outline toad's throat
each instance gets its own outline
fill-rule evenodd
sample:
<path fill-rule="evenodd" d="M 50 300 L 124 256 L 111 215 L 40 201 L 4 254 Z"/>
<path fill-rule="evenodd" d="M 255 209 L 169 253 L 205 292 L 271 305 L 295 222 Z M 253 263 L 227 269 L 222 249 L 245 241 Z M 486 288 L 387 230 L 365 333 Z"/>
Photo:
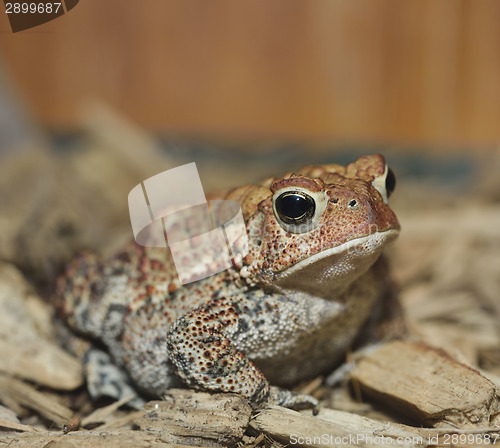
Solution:
<path fill-rule="evenodd" d="M 300 291 L 310 295 L 327 299 L 335 297 L 348 287 L 354 281 L 368 271 L 368 270 L 378 258 L 387 244 L 396 238 L 399 232 L 395 228 L 385 231 L 376 233 L 363 237 L 351 240 L 336 247 L 325 250 L 297 263 L 278 274 L 272 283 L 274 287 L 283 292 L 290 291 Z"/>

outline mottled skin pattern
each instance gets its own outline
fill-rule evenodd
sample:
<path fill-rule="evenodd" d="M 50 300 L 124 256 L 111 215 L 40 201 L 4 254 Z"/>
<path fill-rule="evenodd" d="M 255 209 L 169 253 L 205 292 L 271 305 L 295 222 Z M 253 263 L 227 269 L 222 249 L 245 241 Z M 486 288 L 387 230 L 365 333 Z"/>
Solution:
<path fill-rule="evenodd" d="M 196 389 L 242 394 L 256 409 L 269 402 L 295 408 L 318 406 L 314 397 L 295 393 L 286 388 L 300 381 L 332 371 L 360 337 L 369 340 L 380 336 L 380 329 L 396 315 L 397 302 L 390 293 L 386 265 L 381 257 L 382 250 L 398 235 L 399 223 L 386 202 L 394 183 L 381 155 L 363 157 L 345 167 L 334 165 L 308 167 L 279 179 L 269 179 L 260 185 L 242 187 L 216 197 L 239 201 L 242 209 L 249 239 L 249 253 L 232 268 L 214 276 L 183 286 L 179 282 L 168 250 L 131 245 L 127 250 L 104 264 L 89 254 L 82 255 L 71 264 L 59 284 L 58 311 L 69 327 L 80 335 L 102 343 L 110 354 L 112 362 L 128 375 L 111 378 L 113 374 L 101 374 L 88 387 L 94 395 L 105 393 L 119 397 L 125 395 L 125 383 L 128 377 L 133 385 L 151 395 L 160 396 L 169 388 L 184 383 Z M 306 210 L 304 216 L 284 200 L 283 195 L 291 194 Z M 91 357 L 92 349 L 82 356 L 88 361 L 99 358 L 99 364 L 105 365 L 106 354 Z M 99 386 L 99 382 L 112 383 L 114 387 Z"/>

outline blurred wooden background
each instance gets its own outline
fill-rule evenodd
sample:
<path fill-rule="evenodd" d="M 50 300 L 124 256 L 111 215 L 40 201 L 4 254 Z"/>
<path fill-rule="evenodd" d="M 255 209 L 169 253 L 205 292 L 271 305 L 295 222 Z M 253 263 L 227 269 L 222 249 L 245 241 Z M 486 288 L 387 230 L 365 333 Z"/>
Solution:
<path fill-rule="evenodd" d="M 126 0 L 80 0 L 79 5 L 63 17 L 29 31 L 12 34 L 5 14 L 0 14 L 0 56 L 12 84 L 21 94 L 23 100 L 42 123 L 59 128 L 72 128 L 78 124 L 78 112 L 86 100 L 101 99 L 147 129 L 161 132 L 210 136 L 267 137 L 445 144 L 490 144 L 500 141 L 500 3 L 496 0 L 299 0 L 172 0 L 150 1 Z"/>

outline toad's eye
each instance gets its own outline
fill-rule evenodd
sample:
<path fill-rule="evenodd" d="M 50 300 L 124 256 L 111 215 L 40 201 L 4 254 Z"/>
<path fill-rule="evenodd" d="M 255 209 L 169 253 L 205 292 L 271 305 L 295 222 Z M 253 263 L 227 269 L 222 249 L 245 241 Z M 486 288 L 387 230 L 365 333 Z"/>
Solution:
<path fill-rule="evenodd" d="M 392 169 L 388 168 L 387 175 L 385 181 L 385 185 L 388 197 L 394 192 L 396 184 L 396 178 L 394 173 Z"/>
<path fill-rule="evenodd" d="M 275 201 L 275 209 L 280 219 L 287 224 L 305 224 L 314 216 L 316 208 L 315 202 L 313 198 L 307 194 L 301 191 L 289 191 L 281 194 Z"/>
<path fill-rule="evenodd" d="M 385 170 L 383 174 L 375 178 L 372 182 L 372 184 L 376 190 L 380 193 L 385 203 L 388 203 L 388 199 L 393 192 L 395 188 L 396 184 L 396 178 L 394 172 L 386 164 Z"/>

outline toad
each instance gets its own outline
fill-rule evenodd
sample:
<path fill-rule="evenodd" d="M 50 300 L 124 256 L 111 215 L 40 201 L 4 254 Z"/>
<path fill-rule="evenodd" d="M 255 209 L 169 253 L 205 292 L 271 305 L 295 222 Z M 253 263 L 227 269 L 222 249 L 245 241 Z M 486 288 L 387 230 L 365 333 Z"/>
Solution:
<path fill-rule="evenodd" d="M 242 211 L 248 239 L 248 253 L 223 272 L 185 285 L 180 284 L 172 259 L 167 250 L 134 244 L 105 263 L 92 254 L 82 254 L 71 263 L 58 285 L 58 312 L 70 329 L 80 337 L 79 342 L 69 344 L 84 360 L 89 390 L 93 396 L 106 394 L 120 399 L 134 388 L 160 398 L 168 389 L 182 385 L 201 390 L 241 394 L 256 409 L 271 403 L 293 408 L 317 407 L 317 399 L 292 391 L 290 387 L 302 381 L 328 373 L 341 364 L 348 350 L 389 336 L 400 316 L 397 300 L 392 290 L 383 251 L 398 235 L 400 226 L 387 201 L 395 186 L 395 177 L 380 154 L 362 157 L 344 167 L 336 164 L 306 167 L 292 174 L 266 180 L 261 184 L 237 188 L 216 197 L 239 202 Z M 93 342 L 82 344 L 82 338 Z"/>

